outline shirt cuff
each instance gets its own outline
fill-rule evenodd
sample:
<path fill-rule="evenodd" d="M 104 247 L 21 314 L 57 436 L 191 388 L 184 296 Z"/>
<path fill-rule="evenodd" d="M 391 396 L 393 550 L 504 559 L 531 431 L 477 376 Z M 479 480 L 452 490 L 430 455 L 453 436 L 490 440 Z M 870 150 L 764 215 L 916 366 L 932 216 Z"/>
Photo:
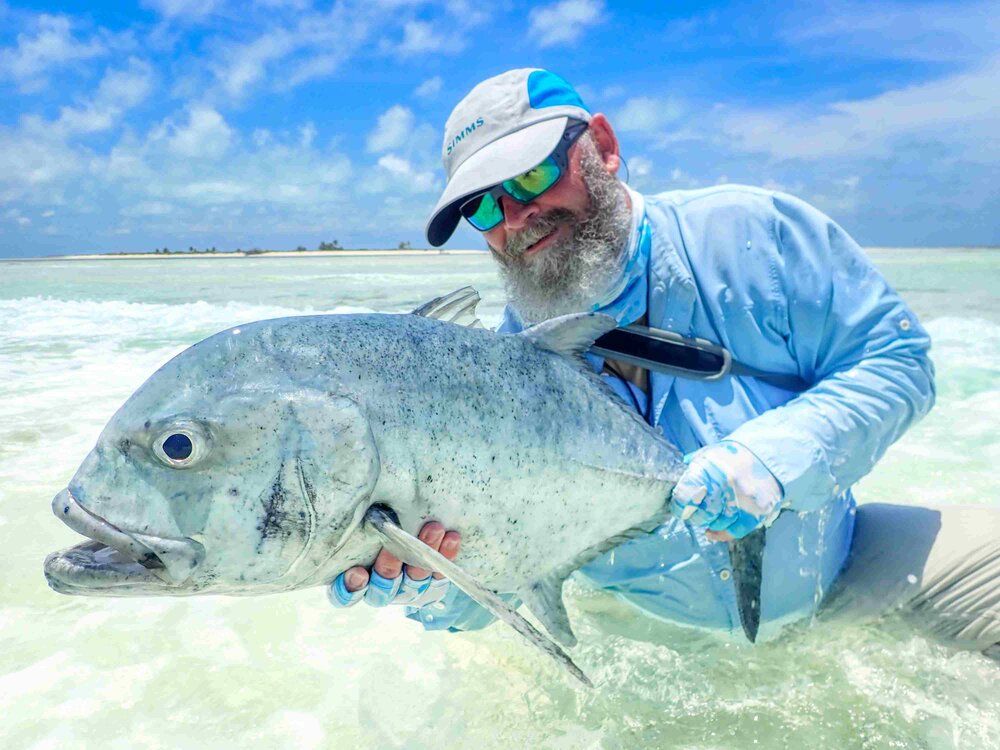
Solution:
<path fill-rule="evenodd" d="M 752 452 L 775 477 L 781 486 L 784 494 L 782 506 L 801 512 L 816 510 L 837 496 L 841 490 L 832 474 L 825 452 L 814 438 L 786 425 L 758 424 L 759 417 L 743 424 L 724 439 L 739 443 Z"/>

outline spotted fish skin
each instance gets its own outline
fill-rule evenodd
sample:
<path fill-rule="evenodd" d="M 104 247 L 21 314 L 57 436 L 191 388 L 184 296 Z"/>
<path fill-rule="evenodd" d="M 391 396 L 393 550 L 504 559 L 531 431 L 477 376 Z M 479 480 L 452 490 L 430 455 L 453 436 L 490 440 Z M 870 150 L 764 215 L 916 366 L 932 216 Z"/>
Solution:
<path fill-rule="evenodd" d="M 462 533 L 461 568 L 497 592 L 520 592 L 552 576 L 563 576 L 630 530 L 666 516 L 668 496 L 685 467 L 678 452 L 614 395 L 578 356 L 588 343 L 586 315 L 553 324 L 543 332 L 503 335 L 410 315 L 297 316 L 259 322 L 224 331 L 189 348 L 158 370 L 117 412 L 53 509 L 60 515 L 64 499 L 77 529 L 128 552 L 103 523 L 151 550 L 164 568 L 149 576 L 119 555 L 84 561 L 89 549 L 51 555 L 45 566 L 51 586 L 65 593 L 120 596 L 210 593 L 257 594 L 326 584 L 349 566 L 372 563 L 382 542 L 363 522 L 365 511 L 376 502 L 394 509 L 402 528 L 413 534 L 430 518 Z M 204 443 L 204 456 L 187 468 L 170 468 L 156 454 L 157 441 L 181 426 Z M 179 560 L 195 560 L 178 574 Z"/>

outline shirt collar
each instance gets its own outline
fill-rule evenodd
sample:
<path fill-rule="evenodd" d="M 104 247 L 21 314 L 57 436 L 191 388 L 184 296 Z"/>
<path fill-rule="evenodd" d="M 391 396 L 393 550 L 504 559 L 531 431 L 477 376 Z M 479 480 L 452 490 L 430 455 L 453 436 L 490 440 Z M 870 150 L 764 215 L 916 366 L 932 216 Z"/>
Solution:
<path fill-rule="evenodd" d="M 623 185 L 630 198 L 632 211 L 630 232 L 623 254 L 623 261 L 620 274 L 610 286 L 608 290 L 591 308 L 591 312 L 599 312 L 615 317 L 620 325 L 627 325 L 640 319 L 647 312 L 648 279 L 651 239 L 651 232 L 645 212 L 644 196 Z"/>

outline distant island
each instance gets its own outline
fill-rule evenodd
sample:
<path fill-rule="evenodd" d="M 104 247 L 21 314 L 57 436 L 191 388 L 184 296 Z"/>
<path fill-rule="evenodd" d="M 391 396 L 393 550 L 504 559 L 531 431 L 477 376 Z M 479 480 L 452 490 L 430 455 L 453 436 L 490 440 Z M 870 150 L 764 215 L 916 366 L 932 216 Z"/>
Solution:
<path fill-rule="evenodd" d="M 373 250 L 366 248 L 348 249 L 340 245 L 339 241 L 335 240 L 331 242 L 321 241 L 318 247 L 313 250 L 300 245 L 293 250 L 267 250 L 257 247 L 244 250 L 240 248 L 220 252 L 243 255 L 258 255 L 276 252 L 292 252 L 296 253 L 319 252 L 336 252 L 340 251 L 355 252 L 365 252 Z M 187 250 L 172 250 L 167 247 L 156 248 L 152 251 L 105 253 L 101 255 L 125 255 L 148 254 L 160 255 L 189 254 L 215 254 L 220 253 L 215 246 L 200 249 L 190 245 Z M 413 250 L 409 242 L 400 242 L 395 250 Z M 379 248 L 378 252 L 389 252 L 389 248 Z"/>
<path fill-rule="evenodd" d="M 301 245 L 291 250 L 272 250 L 255 247 L 247 249 L 219 250 L 214 246 L 206 248 L 198 248 L 191 246 L 186 250 L 173 250 L 168 247 L 156 248 L 151 251 L 128 251 L 82 254 L 72 254 L 45 256 L 33 260 L 86 260 L 153 259 L 214 258 L 254 257 L 295 257 L 372 256 L 478 254 L 485 250 L 446 250 L 434 248 L 422 249 L 413 249 L 409 242 L 400 242 L 396 248 L 344 248 L 337 240 L 330 242 L 322 241 L 316 249 L 309 249 Z"/>

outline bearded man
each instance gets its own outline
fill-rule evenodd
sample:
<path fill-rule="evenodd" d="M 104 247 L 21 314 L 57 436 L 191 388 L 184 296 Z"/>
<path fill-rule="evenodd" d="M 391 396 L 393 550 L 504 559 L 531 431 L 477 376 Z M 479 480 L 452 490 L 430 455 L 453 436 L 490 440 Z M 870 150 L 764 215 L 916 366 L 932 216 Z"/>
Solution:
<path fill-rule="evenodd" d="M 844 229 L 807 203 L 780 192 L 734 185 L 642 196 L 616 178 L 621 162 L 618 140 L 606 116 L 589 112 L 572 85 L 546 70 L 520 68 L 481 82 L 456 106 L 445 127 L 443 158 L 449 181 L 426 226 L 430 245 L 443 245 L 463 217 L 481 232 L 500 269 L 509 299 L 499 331 L 506 334 L 559 315 L 594 310 L 613 316 L 621 326 L 637 323 L 719 343 L 751 373 L 710 380 L 686 379 L 609 360 L 595 362 L 610 386 L 691 459 L 672 495 L 673 520 L 580 568 L 584 577 L 658 618 L 744 637 L 772 636 L 787 622 L 812 616 L 822 604 L 831 612 L 876 614 L 896 605 L 921 616 L 931 631 L 959 647 L 988 650 L 1000 641 L 1000 514 L 989 508 L 926 509 L 909 505 L 856 505 L 851 488 L 901 435 L 931 408 L 935 394 L 929 335 Z M 427 629 L 467 630 L 484 626 L 493 618 L 456 588 L 423 569 L 408 569 L 384 550 L 370 571 L 355 567 L 336 579 L 329 594 L 334 605 L 403 603 Z M 768 527 L 757 577 L 759 611 L 748 614 L 737 589 L 743 564 L 732 542 Z M 459 552 L 460 535 L 431 521 L 419 537 L 451 559 Z M 824 602 L 836 581 L 840 592 L 832 604 Z"/>

